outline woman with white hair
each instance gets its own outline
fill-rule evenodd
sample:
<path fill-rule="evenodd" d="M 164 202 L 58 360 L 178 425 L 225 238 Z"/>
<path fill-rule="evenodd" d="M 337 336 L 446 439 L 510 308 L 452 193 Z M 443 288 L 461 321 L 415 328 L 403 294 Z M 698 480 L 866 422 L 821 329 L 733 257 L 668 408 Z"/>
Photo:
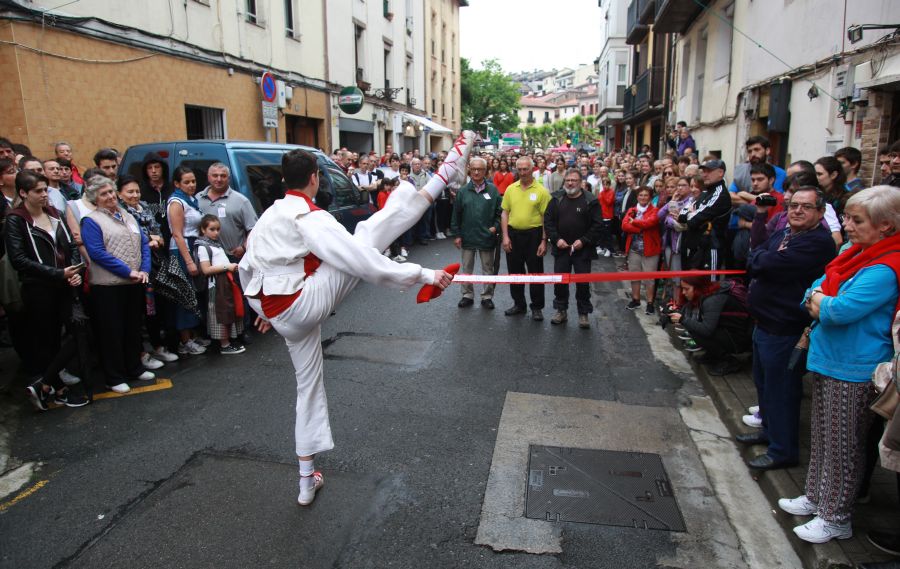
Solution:
<path fill-rule="evenodd" d="M 852 537 L 851 515 L 865 467 L 865 437 L 874 416 L 868 408 L 876 396 L 870 380 L 876 365 L 891 359 L 894 352 L 890 326 L 900 305 L 898 298 L 900 271 L 900 193 L 890 186 L 878 186 L 855 193 L 845 205 L 844 228 L 852 245 L 826 266 L 825 275 L 813 283 L 806 296 L 806 306 L 814 320 L 809 345 L 807 369 L 815 376 L 811 422 L 811 452 L 805 494 L 797 498 L 778 500 L 782 509 L 795 515 L 816 515 L 813 520 L 794 529 L 799 538 L 815 543 L 823 543 L 833 538 L 844 539 Z M 805 204 L 790 204 L 788 209 Z"/>
<path fill-rule="evenodd" d="M 145 304 L 145 290 L 151 263 L 149 242 L 135 218 L 118 204 L 116 188 L 112 180 L 97 175 L 88 180 L 84 192 L 86 199 L 96 208 L 81 220 L 81 236 L 91 261 L 89 276 L 91 302 L 101 361 L 107 387 L 118 394 L 130 391 L 129 381 L 155 379 L 154 374 L 144 370 L 141 362 L 142 344 L 142 316 Z"/>

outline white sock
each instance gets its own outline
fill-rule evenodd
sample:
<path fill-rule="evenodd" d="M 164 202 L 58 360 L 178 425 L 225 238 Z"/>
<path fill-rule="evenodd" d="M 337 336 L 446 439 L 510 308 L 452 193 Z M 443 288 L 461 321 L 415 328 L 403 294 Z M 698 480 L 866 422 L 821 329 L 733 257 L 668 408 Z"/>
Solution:
<path fill-rule="evenodd" d="M 301 490 L 310 490 L 314 485 L 314 479 L 313 475 L 315 470 L 314 467 L 314 460 L 299 460 L 300 486 Z"/>
<path fill-rule="evenodd" d="M 433 202 L 440 198 L 446 186 L 446 182 L 438 175 L 434 175 L 426 184 L 426 186 L 422 189 L 428 193 L 428 194 Z"/>

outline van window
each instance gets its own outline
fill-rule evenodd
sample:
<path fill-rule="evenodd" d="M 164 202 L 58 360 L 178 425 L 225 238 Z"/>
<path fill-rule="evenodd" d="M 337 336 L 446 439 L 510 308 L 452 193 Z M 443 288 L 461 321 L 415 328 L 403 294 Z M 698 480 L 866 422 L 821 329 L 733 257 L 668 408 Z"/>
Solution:
<path fill-rule="evenodd" d="M 329 164 L 326 167 L 332 187 L 332 193 L 334 197 L 332 208 L 356 207 L 359 203 L 358 191 L 343 171 Z"/>
<path fill-rule="evenodd" d="M 285 194 L 280 165 L 260 164 L 245 166 L 245 176 L 252 195 L 251 200 L 259 213 L 271 206 L 276 200 L 283 198 Z"/>
<path fill-rule="evenodd" d="M 208 185 L 208 179 L 207 175 L 209 167 L 219 160 L 193 160 L 187 159 L 180 162 L 178 166 L 186 167 L 192 170 L 195 175 L 197 183 L 196 187 L 198 192 L 204 190 Z"/>

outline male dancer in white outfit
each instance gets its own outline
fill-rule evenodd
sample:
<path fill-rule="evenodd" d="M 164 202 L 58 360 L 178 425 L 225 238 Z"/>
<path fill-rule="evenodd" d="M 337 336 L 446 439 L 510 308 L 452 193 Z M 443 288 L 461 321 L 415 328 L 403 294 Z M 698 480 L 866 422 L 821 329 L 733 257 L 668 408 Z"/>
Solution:
<path fill-rule="evenodd" d="M 359 224 L 352 235 L 329 214 L 315 206 L 314 201 L 319 185 L 318 166 L 314 154 L 295 149 L 283 156 L 282 172 L 287 190 L 285 198 L 278 200 L 261 216 L 249 238 L 246 252 L 240 263 L 240 277 L 251 307 L 261 316 L 256 322 L 263 333 L 271 326 L 285 338 L 295 370 L 297 389 L 295 440 L 300 472 L 299 505 L 309 505 L 324 482 L 322 475 L 313 468 L 315 454 L 333 448 L 323 377 L 323 359 L 321 347 L 321 324 L 361 280 L 404 290 L 418 284 L 432 284 L 442 290 L 452 282 L 452 276 L 442 270 L 431 270 L 412 263 L 398 264 L 380 253 L 417 222 L 447 186 L 458 187 L 465 183 L 467 161 L 475 134 L 467 130 L 457 140 L 437 174 L 419 191 L 410 182 L 401 182 L 382 210 Z"/>

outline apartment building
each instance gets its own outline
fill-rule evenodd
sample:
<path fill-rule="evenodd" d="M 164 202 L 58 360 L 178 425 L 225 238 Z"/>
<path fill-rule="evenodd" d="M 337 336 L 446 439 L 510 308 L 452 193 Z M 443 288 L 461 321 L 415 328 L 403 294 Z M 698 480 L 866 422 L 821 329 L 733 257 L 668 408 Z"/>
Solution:
<path fill-rule="evenodd" d="M 598 78 L 598 109 L 596 115 L 596 123 L 604 146 L 600 149 L 608 152 L 622 148 L 625 144 L 623 116 L 623 107 L 626 87 L 630 84 L 631 75 L 630 70 L 631 51 L 626 42 L 626 30 L 627 0 L 600 0 L 600 7 L 603 12 L 604 26 L 601 31 L 603 38 L 600 56 L 595 62 L 595 68 Z"/>
<path fill-rule="evenodd" d="M 54 142 L 65 139 L 73 145 L 77 161 L 83 166 L 96 148 L 111 146 L 124 150 L 128 145 L 154 140 L 196 138 L 266 139 L 328 147 L 331 143 L 329 91 L 333 90 L 326 76 L 324 5 L 320 0 L 209 0 L 114 2 L 107 0 L 83 0 L 62 5 L 56 0 L 15 0 L 0 7 L 0 67 L 0 114 L 4 117 L 0 134 L 28 145 L 39 156 L 51 155 Z M 260 81 L 263 72 L 271 72 L 277 80 L 275 127 L 264 127 Z"/>
<path fill-rule="evenodd" d="M 441 130 L 431 130 L 428 134 L 428 149 L 433 151 L 446 150 L 453 144 L 453 134 L 461 130 L 461 90 L 459 45 L 460 41 L 459 28 L 459 8 L 468 6 L 468 0 L 419 0 L 424 6 L 424 39 L 425 69 L 425 96 L 426 110 L 432 122 L 441 126 Z"/>

